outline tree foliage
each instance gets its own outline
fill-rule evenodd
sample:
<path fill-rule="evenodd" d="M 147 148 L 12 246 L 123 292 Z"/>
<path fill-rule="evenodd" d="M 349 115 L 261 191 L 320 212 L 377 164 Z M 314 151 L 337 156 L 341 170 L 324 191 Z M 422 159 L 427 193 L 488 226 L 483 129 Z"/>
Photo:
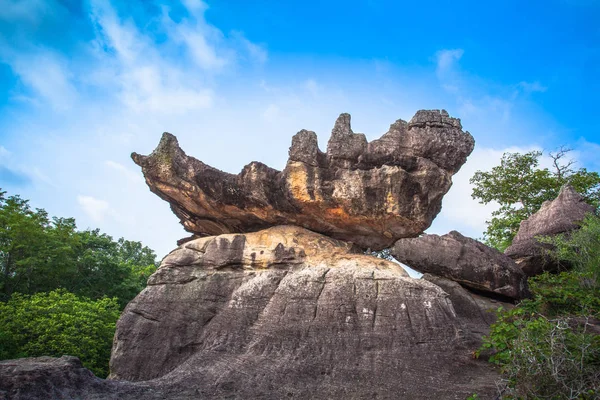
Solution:
<path fill-rule="evenodd" d="M 73 355 L 79 357 L 83 364 L 98 376 L 105 378 L 108 374 L 108 365 L 116 322 L 119 316 L 119 306 L 116 298 L 103 298 L 95 300 L 77 296 L 64 290 L 57 290 L 47 293 L 39 293 L 31 296 L 14 292 L 8 302 L 0 302 L 0 359 L 7 359 L 24 357 Z"/>
<path fill-rule="evenodd" d="M 109 236 L 96 230 L 77 231 L 75 220 L 71 218 L 50 218 L 45 210 L 41 209 L 32 210 L 27 201 L 17 196 L 5 197 L 4 193 L 0 192 L 0 300 L 7 300 L 14 293 L 32 294 L 62 288 L 76 294 L 94 299 L 98 299 L 104 296 L 117 297 L 122 308 L 145 287 L 147 278 L 156 268 L 155 253 L 140 243 L 123 239 L 115 241 Z"/>
<path fill-rule="evenodd" d="M 539 164 L 542 151 L 534 151 L 523 154 L 517 153 L 505 153 L 501 159 L 501 163 L 490 171 L 477 171 L 470 181 L 474 186 L 472 197 L 484 205 L 494 201 L 500 206 L 493 212 L 484 235 L 484 241 L 489 245 L 502 251 L 510 245 L 518 230 L 520 222 L 539 210 L 543 202 L 555 198 L 564 184 L 571 184 L 588 202 L 596 207 L 600 206 L 600 175 L 596 172 L 588 172 L 585 168 L 573 169 L 574 161 L 566 160 L 569 150 L 563 147 L 554 153 L 549 153 L 552 163 L 552 169 L 546 168 L 540 168 Z"/>
<path fill-rule="evenodd" d="M 575 266 L 574 270 L 557 274 L 548 273 L 529 279 L 529 285 L 534 297 L 523 301 L 511 311 L 499 310 L 497 322 L 490 327 L 490 334 L 484 338 L 484 343 L 478 354 L 484 354 L 491 351 L 490 361 L 501 366 L 504 378 L 504 398 L 545 399 L 591 399 L 600 397 L 600 336 L 591 329 L 594 323 L 597 327 L 600 316 L 600 286 L 597 280 L 600 250 L 600 218 L 590 215 L 583 221 L 581 229 L 568 236 L 546 239 L 557 246 L 553 252 L 555 257 L 569 260 Z"/>
<path fill-rule="evenodd" d="M 552 237 L 540 238 L 541 241 L 552 245 L 554 250 L 549 253 L 559 263 L 564 263 L 568 266 L 588 275 L 589 277 L 586 284 L 600 288 L 600 218 L 590 213 L 581 223 L 581 228 L 567 234 L 558 235 Z"/>

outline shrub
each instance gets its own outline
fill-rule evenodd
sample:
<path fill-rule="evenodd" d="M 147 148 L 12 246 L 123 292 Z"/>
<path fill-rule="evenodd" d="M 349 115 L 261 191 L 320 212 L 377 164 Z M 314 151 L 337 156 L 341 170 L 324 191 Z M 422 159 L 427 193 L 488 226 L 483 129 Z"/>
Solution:
<path fill-rule="evenodd" d="M 520 308 L 507 312 L 500 312 L 498 322 L 492 326 L 490 335 L 485 339 L 482 349 L 492 349 L 496 352 L 490 357 L 490 361 L 501 366 L 505 398 L 546 399 L 591 399 L 600 394 L 600 337 L 588 332 L 587 320 L 575 320 L 565 317 L 549 319 L 539 314 L 526 312 Z"/>
<path fill-rule="evenodd" d="M 116 298 L 105 298 L 94 300 L 77 296 L 64 290 L 57 290 L 47 293 L 40 293 L 33 295 L 13 294 L 7 302 L 0 302 L 0 356 L 4 359 L 26 357 L 71 355 L 79 357 L 83 364 L 98 376 L 105 378 L 108 374 L 108 366 L 116 322 L 119 316 L 119 306 Z"/>

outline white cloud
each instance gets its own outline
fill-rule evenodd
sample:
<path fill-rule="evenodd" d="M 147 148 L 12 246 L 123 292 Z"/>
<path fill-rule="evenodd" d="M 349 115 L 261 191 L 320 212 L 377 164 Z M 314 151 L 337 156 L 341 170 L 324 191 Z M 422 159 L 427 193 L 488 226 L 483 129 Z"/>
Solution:
<path fill-rule="evenodd" d="M 183 0 L 182 2 L 186 8 L 190 13 L 201 17 L 208 8 L 208 6 L 203 1 L 199 0 Z"/>
<path fill-rule="evenodd" d="M 448 93 L 454 97 L 460 118 L 484 116 L 489 119 L 492 114 L 503 123 L 509 122 L 516 97 L 514 87 L 507 86 L 509 94 L 505 94 L 502 90 L 497 94 L 486 91 L 481 86 L 480 78 L 468 75 L 460 67 L 459 63 L 465 51 L 461 49 L 440 50 L 435 54 L 436 66 L 436 75 L 441 87 Z M 540 84 L 521 82 L 518 86 L 523 92 L 526 86 L 529 90 L 542 90 Z"/>
<path fill-rule="evenodd" d="M 453 70 L 458 61 L 463 57 L 464 51 L 463 49 L 444 49 L 446 50 L 441 50 L 436 53 L 436 61 L 437 65 L 436 70 L 438 77 L 443 77 Z"/>
<path fill-rule="evenodd" d="M 6 62 L 19 77 L 23 84 L 34 91 L 34 94 L 49 102 L 55 110 L 64 111 L 71 109 L 77 97 L 77 91 L 72 81 L 67 62 L 60 54 L 47 49 L 36 47 L 33 51 L 26 53 L 14 51 L 6 46 L 6 44 L 0 42 L 0 61 Z M 16 99 L 34 104 L 39 104 L 36 99 L 26 95 L 15 95 Z"/>
<path fill-rule="evenodd" d="M 254 62 L 266 62 L 268 55 L 262 47 L 253 43 L 238 33 L 233 33 L 231 39 L 225 37 L 221 31 L 206 22 L 203 15 L 206 7 L 202 2 L 190 1 L 185 4 L 192 15 L 176 23 L 170 18 L 167 7 L 157 21 L 161 29 L 167 34 L 168 40 L 159 46 L 155 45 L 152 39 L 139 31 L 131 21 L 121 21 L 108 1 L 93 0 L 92 17 L 96 24 L 98 33 L 94 48 L 100 69 L 91 74 L 97 85 L 103 84 L 116 85 L 122 102 L 131 109 L 137 112 L 146 112 L 178 114 L 210 108 L 213 104 L 214 92 L 210 85 L 213 75 L 219 73 L 226 67 L 233 67 L 236 59 L 240 58 L 242 54 L 249 54 L 249 58 Z M 169 53 L 182 51 L 192 64 L 174 63 Z"/>
<path fill-rule="evenodd" d="M 140 173 L 135 172 L 121 164 L 117 162 L 110 160 L 105 161 L 105 165 L 111 169 L 115 172 L 118 172 L 118 175 L 124 177 L 128 180 L 134 183 L 143 183 L 143 178 Z"/>
<path fill-rule="evenodd" d="M 89 218 L 96 223 L 100 223 L 104 220 L 106 216 L 114 212 L 110 207 L 109 202 L 95 198 L 91 196 L 77 195 L 77 201 Z"/>
<path fill-rule="evenodd" d="M 268 53 L 265 47 L 262 45 L 257 44 L 250 41 L 244 36 L 242 32 L 234 31 L 231 35 L 234 40 L 238 42 L 238 45 L 241 51 L 245 53 L 248 60 L 256 64 L 260 65 L 265 64 L 268 60 Z"/>
<path fill-rule="evenodd" d="M 268 122 L 271 123 L 275 122 L 278 118 L 280 113 L 280 110 L 278 106 L 274 104 L 269 104 L 262 114 L 263 119 Z"/>
<path fill-rule="evenodd" d="M 177 25 L 177 30 L 181 39 L 187 46 L 190 50 L 192 56 L 198 66 L 206 70 L 218 70 L 224 67 L 229 62 L 226 58 L 218 56 L 215 48 L 208 44 L 203 34 L 187 27 L 184 25 Z"/>

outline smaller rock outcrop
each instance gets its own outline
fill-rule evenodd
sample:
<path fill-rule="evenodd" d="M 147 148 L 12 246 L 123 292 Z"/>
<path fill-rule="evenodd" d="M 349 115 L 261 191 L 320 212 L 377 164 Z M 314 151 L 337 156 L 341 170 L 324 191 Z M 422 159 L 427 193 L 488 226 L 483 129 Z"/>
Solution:
<path fill-rule="evenodd" d="M 546 271 L 556 271 L 559 267 L 558 263 L 547 254 L 547 250 L 551 249 L 552 245 L 540 243 L 537 238 L 541 236 L 552 236 L 568 232 L 579 228 L 579 222 L 583 220 L 586 214 L 594 212 L 594 207 L 585 202 L 582 196 L 570 185 L 565 185 L 561 189 L 559 194 L 555 200 L 544 202 L 539 210 L 529 218 L 521 222 L 520 227 L 510 247 L 505 250 L 505 254 L 514 260 L 528 276 L 534 276 Z"/>
<path fill-rule="evenodd" d="M 391 254 L 399 261 L 422 273 L 428 273 L 450 279 L 470 288 L 491 294 L 504 296 L 514 299 L 521 299 L 529 295 L 526 277 L 513 260 L 499 252 L 473 239 L 464 236 L 455 230 L 442 236 L 431 234 L 417 238 L 401 239 L 397 241 L 391 249 Z"/>
<path fill-rule="evenodd" d="M 94 376 L 92 372 L 84 367 L 78 358 L 70 356 L 64 356 L 59 358 L 49 357 L 25 358 L 10 360 L 0 361 L 0 400 L 32 400 L 65 399 L 105 400 L 164 399 L 164 396 L 155 390 L 144 385 L 125 382 L 119 382 L 107 381 Z"/>
<path fill-rule="evenodd" d="M 249 163 L 238 175 L 222 172 L 188 155 L 181 149 L 175 136 L 165 132 L 156 149 L 148 157 L 133 153 L 132 158 L 141 168 L 150 190 L 169 203 L 186 230 L 198 237 L 232 233 L 246 233 L 281 225 L 298 225 L 340 240 L 350 241 L 365 249 L 382 250 L 400 238 L 417 236 L 427 228 L 441 209 L 442 199 L 452 184 L 452 177 L 464 163 L 474 147 L 474 138 L 467 132 L 463 132 L 460 120 L 449 116 L 445 110 L 417 111 L 409 123 L 398 119 L 379 140 L 367 142 L 365 135 L 351 131 L 350 114 L 341 114 L 335 124 L 325 153 L 319 150 L 315 132 L 302 130 L 293 136 L 287 164 L 282 172 L 258 162 Z"/>

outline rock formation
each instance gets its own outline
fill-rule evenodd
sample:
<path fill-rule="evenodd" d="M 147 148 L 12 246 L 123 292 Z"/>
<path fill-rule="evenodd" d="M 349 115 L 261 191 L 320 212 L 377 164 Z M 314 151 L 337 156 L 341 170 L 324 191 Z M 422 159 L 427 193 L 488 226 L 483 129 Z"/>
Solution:
<path fill-rule="evenodd" d="M 185 228 L 197 236 L 252 232 L 278 225 L 298 225 L 340 240 L 350 241 L 363 248 L 378 250 L 388 247 L 399 238 L 416 236 L 426 229 L 441 209 L 442 196 L 450 189 L 452 175 L 457 172 L 473 149 L 474 140 L 468 132 L 464 133 L 459 120 L 448 116 L 447 111 L 418 111 L 409 123 L 397 120 L 381 138 L 368 143 L 364 135 L 352 132 L 350 125 L 350 115 L 342 113 L 336 122 L 325 153 L 320 152 L 315 132 L 302 130 L 293 137 L 287 164 L 282 172 L 257 162 L 250 163 L 237 175 L 222 172 L 184 153 L 173 135 L 166 132 L 150 157 L 132 153 L 133 160 L 141 167 L 150 190 L 169 203 Z"/>
<path fill-rule="evenodd" d="M 470 288 L 515 299 L 521 299 L 529 295 L 525 273 L 520 269 L 513 260 L 498 251 L 487 246 L 475 240 L 464 236 L 458 232 L 453 231 L 445 235 L 441 236 L 431 234 L 416 238 L 398 240 L 391 249 L 391 254 L 399 261 L 420 272 L 427 273 L 447 278 Z"/>
<path fill-rule="evenodd" d="M 519 298 L 526 295 L 523 273 L 507 257 L 457 233 L 413 239 L 429 226 L 441 208 L 441 199 L 451 186 L 451 178 L 473 149 L 473 137 L 463 132 L 459 121 L 443 111 L 419 111 L 409 123 L 399 119 L 382 138 L 368 143 L 364 135 L 351 132 L 349 115 L 342 113 L 335 125 L 325 154 L 318 149 L 315 133 L 302 130 L 293 137 L 286 168 L 280 172 L 259 163 L 248 164 L 239 175 L 223 173 L 183 153 L 174 136 L 166 133 L 151 156 L 131 155 L 136 163 L 141 166 L 150 189 L 168 202 L 192 237 L 166 256 L 148 282 L 148 286 L 126 307 L 117 324 L 112 353 L 110 381 L 95 380 L 71 360 L 65 368 L 48 369 L 35 360 L 26 361 L 43 376 L 53 376 L 74 398 L 167 399 L 343 399 L 464 399 L 476 392 L 482 398 L 494 398 L 498 369 L 472 357 L 494 317 L 490 310 L 502 303 L 493 297 Z M 439 275 L 413 280 L 398 263 L 362 254 L 365 248 L 382 249 L 398 240 L 394 255 L 416 267 Z M 10 394 L 29 388 L 27 378 L 10 381 Z M 70 391 L 81 375 L 90 392 Z M 74 382 L 61 378 L 71 372 Z"/>
<path fill-rule="evenodd" d="M 542 236 L 552 236 L 568 232 L 579 228 L 578 223 L 583 220 L 586 214 L 594 212 L 594 207 L 586 203 L 580 194 L 576 192 L 572 186 L 564 185 L 557 198 L 551 201 L 544 202 L 539 210 L 526 220 L 522 221 L 516 236 L 513 240 L 512 245 L 505 250 L 505 254 L 515 260 L 525 273 L 529 276 L 538 275 L 545 271 L 556 271 L 559 267 L 556 261 L 547 255 L 547 250 L 552 248 L 551 245 L 540 243 L 536 238 Z"/>
<path fill-rule="evenodd" d="M 494 394 L 497 372 L 485 362 L 473 360 L 470 353 L 478 346 L 477 338 L 459 317 L 447 294 L 440 287 L 425 280 L 411 279 L 397 263 L 352 252 L 350 245 L 298 227 L 280 226 L 253 233 L 224 235 L 193 240 L 182 245 L 166 257 L 144 291 L 128 305 L 118 323 L 111 362 L 111 378 L 157 384 L 169 398 L 197 393 L 199 398 L 350 398 L 463 399 L 476 391 L 483 397 Z"/>

